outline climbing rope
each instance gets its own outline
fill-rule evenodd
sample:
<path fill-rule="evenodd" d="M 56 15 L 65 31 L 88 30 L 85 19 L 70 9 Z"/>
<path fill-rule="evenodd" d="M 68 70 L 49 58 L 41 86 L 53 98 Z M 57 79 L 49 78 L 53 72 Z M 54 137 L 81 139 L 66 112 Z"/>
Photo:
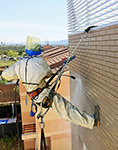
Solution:
<path fill-rule="evenodd" d="M 38 117 L 36 120 L 36 137 L 35 146 L 35 150 L 39 150 L 37 149 L 38 145 L 38 124 L 41 130 L 41 134 L 40 143 L 40 150 L 45 150 L 46 150 L 46 145 L 45 136 L 44 132 L 45 124 L 43 121 L 43 116 L 41 116 L 41 121 L 42 122 L 38 123 Z M 44 145 L 44 149 L 43 149 L 43 145 Z"/>
<path fill-rule="evenodd" d="M 45 123 L 43 121 L 43 117 L 41 117 L 41 123 L 40 121 L 39 126 L 41 130 L 41 135 L 40 146 L 40 150 L 43 150 L 43 144 L 44 146 L 44 150 L 46 150 L 46 144 L 44 132 Z"/>
<path fill-rule="evenodd" d="M 40 108 L 40 113 L 37 115 L 36 120 L 36 139 L 35 146 L 35 150 L 37 150 L 38 140 L 38 123 L 39 125 L 38 121 L 40 116 L 43 112 L 42 106 L 42 102 L 41 101 Z"/>

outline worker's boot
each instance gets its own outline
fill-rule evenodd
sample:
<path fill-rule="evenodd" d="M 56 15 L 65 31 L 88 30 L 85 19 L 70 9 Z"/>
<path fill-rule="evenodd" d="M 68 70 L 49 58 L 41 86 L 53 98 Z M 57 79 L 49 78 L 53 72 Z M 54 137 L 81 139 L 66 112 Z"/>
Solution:
<path fill-rule="evenodd" d="M 93 108 L 95 109 L 95 113 L 93 114 L 94 120 L 95 118 L 94 125 L 95 126 L 100 126 L 100 109 L 99 105 L 97 105 Z"/>

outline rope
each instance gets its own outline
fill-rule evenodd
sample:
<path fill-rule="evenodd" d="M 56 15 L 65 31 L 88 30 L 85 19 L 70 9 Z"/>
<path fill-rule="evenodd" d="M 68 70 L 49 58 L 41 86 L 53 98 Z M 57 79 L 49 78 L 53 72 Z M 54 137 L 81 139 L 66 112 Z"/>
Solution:
<path fill-rule="evenodd" d="M 40 109 L 41 107 L 41 109 L 39 114 L 37 115 L 36 120 L 36 137 L 35 146 L 35 150 L 39 150 L 37 149 L 38 143 L 38 120 L 40 116 L 43 112 L 42 105 L 42 101 L 41 103 Z M 38 116 L 39 116 L 39 117 L 38 118 Z"/>
<path fill-rule="evenodd" d="M 41 132 L 40 145 L 40 150 L 45 150 L 46 150 L 46 144 L 44 132 L 45 123 L 43 121 L 43 116 L 41 116 L 41 122 L 39 124 L 40 130 L 41 128 Z M 38 145 L 38 119 L 37 117 L 36 124 L 36 137 L 35 146 L 35 150 L 39 150 L 37 149 Z M 43 145 L 44 145 L 44 149 L 43 149 Z"/>
<path fill-rule="evenodd" d="M 44 132 L 43 127 L 41 130 L 41 137 L 40 150 L 43 150 L 43 142 L 44 144 L 44 150 L 46 150 L 46 144 Z"/>
<path fill-rule="evenodd" d="M 43 121 L 43 116 L 41 116 L 41 122 L 39 124 L 41 131 L 41 135 L 40 146 L 40 150 L 46 150 L 46 144 L 44 132 L 45 123 Z M 44 149 L 43 147 L 44 144 Z"/>

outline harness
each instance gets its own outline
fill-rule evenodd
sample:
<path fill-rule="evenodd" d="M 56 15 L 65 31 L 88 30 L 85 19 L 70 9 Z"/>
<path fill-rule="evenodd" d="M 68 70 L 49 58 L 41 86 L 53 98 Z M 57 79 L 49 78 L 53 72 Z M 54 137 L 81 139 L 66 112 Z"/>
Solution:
<path fill-rule="evenodd" d="M 41 92 L 46 88 L 47 88 L 49 87 L 45 87 L 43 88 L 39 88 L 31 92 L 27 92 L 27 93 L 31 99 L 32 101 L 30 115 L 32 117 L 36 114 L 37 110 L 37 106 L 34 102 L 34 100 L 36 100 Z M 44 97 L 42 104 L 42 107 L 45 108 L 50 108 L 52 104 L 54 95 L 54 94 L 55 93 L 51 94 L 47 97 Z M 35 112 L 33 112 L 33 106 L 35 106 Z M 40 103 L 36 103 L 41 106 L 41 102 Z"/>
<path fill-rule="evenodd" d="M 36 98 L 43 90 L 44 89 L 39 88 L 31 92 L 27 92 L 27 93 L 32 100 Z"/>
<path fill-rule="evenodd" d="M 27 95 L 29 95 L 29 97 L 30 97 L 32 101 L 30 115 L 32 117 L 36 114 L 37 110 L 37 105 L 40 105 L 41 107 L 41 111 L 42 111 L 42 107 L 47 108 L 46 112 L 43 114 L 46 114 L 51 106 L 53 101 L 54 93 L 55 92 L 50 92 L 48 97 L 45 97 L 42 102 L 35 104 L 34 101 L 37 100 L 37 99 L 39 95 L 45 88 L 49 88 L 49 84 L 56 75 L 56 74 L 52 76 L 54 77 L 50 79 L 47 84 L 46 87 L 42 88 L 38 88 L 33 91 L 29 92 L 26 93 L 26 105 L 27 103 Z M 27 57 L 25 69 L 25 81 L 21 83 L 23 84 L 34 85 L 40 86 L 39 85 L 38 83 L 30 83 L 27 81 L 27 77 L 28 63 L 31 58 L 35 57 L 36 56 L 31 56 Z M 43 112 L 40 112 L 40 114 L 38 114 L 38 118 L 41 114 Z M 33 107 L 35 107 L 35 111 L 33 111 Z"/>

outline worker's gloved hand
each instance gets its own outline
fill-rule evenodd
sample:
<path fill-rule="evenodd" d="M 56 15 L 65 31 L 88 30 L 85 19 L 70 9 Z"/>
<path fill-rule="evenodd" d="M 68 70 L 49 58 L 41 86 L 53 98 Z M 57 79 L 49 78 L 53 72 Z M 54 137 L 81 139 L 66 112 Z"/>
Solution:
<path fill-rule="evenodd" d="M 75 54 L 74 57 L 73 55 L 70 59 L 66 59 L 64 62 L 65 65 L 67 61 L 69 62 L 76 58 Z"/>

